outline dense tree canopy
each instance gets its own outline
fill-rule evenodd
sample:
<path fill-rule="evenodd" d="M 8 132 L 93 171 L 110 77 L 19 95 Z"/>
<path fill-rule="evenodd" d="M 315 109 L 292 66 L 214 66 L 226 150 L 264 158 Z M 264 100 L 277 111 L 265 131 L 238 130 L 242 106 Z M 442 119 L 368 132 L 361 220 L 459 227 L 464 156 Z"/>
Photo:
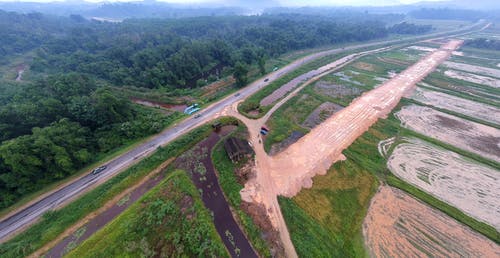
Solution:
<path fill-rule="evenodd" d="M 426 33 L 432 30 L 432 25 L 417 25 L 405 22 L 402 22 L 389 27 L 389 32 L 397 34 L 421 34 Z"/>

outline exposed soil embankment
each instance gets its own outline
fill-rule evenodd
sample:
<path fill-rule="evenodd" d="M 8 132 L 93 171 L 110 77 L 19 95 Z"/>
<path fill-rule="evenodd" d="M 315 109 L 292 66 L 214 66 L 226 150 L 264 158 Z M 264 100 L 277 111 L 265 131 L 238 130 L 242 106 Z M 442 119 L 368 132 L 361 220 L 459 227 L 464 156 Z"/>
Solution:
<path fill-rule="evenodd" d="M 135 98 L 130 99 L 135 103 L 141 105 L 157 108 L 163 108 L 171 110 L 174 110 L 179 112 L 183 112 L 187 106 L 188 105 L 177 105 L 169 104 L 158 102 L 141 99 Z"/>

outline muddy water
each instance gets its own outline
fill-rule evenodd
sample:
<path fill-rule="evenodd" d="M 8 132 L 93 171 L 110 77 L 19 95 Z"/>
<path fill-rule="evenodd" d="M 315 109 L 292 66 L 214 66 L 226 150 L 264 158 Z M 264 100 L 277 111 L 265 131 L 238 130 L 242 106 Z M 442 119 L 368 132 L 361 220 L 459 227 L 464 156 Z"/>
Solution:
<path fill-rule="evenodd" d="M 232 257 L 258 257 L 233 217 L 227 202 L 220 187 L 214 168 L 210 154 L 213 147 L 219 141 L 220 137 L 217 133 L 212 133 L 209 138 L 200 143 L 200 147 L 195 152 L 195 154 L 203 155 L 202 153 L 204 149 L 207 149 L 208 155 L 204 155 L 200 161 L 206 169 L 206 173 L 204 175 L 191 171 L 193 181 L 198 189 L 201 189 L 202 199 L 205 205 L 213 214 L 215 227 Z M 221 130 L 221 135 L 229 134 L 228 130 Z"/>
<path fill-rule="evenodd" d="M 179 105 L 167 104 L 159 102 L 152 101 L 134 98 L 130 99 L 135 103 L 138 104 L 151 107 L 162 108 L 169 109 L 181 112 L 185 112 L 184 111 L 187 106 L 188 105 Z"/>
<path fill-rule="evenodd" d="M 79 237 L 76 237 L 73 233 L 73 235 L 64 239 L 60 242 L 48 252 L 45 255 L 46 258 L 51 258 L 62 257 L 68 250 L 67 249 L 71 246 L 75 246 L 80 243 L 87 239 L 98 230 L 105 226 L 137 200 L 144 194 L 158 184 L 164 177 L 163 173 L 159 173 L 161 174 L 147 181 L 129 194 L 129 199 L 120 206 L 116 204 L 102 213 L 97 216 L 82 227 L 85 228 L 85 232 Z"/>

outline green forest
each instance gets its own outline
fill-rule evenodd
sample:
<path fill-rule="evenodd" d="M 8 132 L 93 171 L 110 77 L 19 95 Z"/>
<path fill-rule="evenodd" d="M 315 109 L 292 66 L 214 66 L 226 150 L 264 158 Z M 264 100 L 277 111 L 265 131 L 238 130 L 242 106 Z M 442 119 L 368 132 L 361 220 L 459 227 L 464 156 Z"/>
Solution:
<path fill-rule="evenodd" d="M 358 13 L 343 13 L 337 16 L 286 14 L 265 14 L 257 16 L 219 16 L 173 19 L 129 19 L 116 23 L 89 20 L 79 15 L 59 17 L 36 13 L 22 14 L 0 11 L 0 66 L 7 66 L 12 59 L 30 53 L 34 59 L 29 63 L 30 79 L 20 82 L 4 79 L 0 81 L 0 189 L 0 208 L 8 207 L 22 197 L 58 180 L 65 178 L 109 153 L 149 135 L 159 132 L 183 116 L 178 112 L 165 113 L 133 104 L 124 93 L 116 89 L 128 86 L 140 90 L 160 90 L 164 92 L 180 92 L 184 89 L 195 89 L 222 76 L 234 75 L 238 86 L 244 86 L 248 81 L 247 74 L 251 65 L 259 66 L 262 74 L 264 65 L 267 60 L 292 51 L 343 43 L 358 42 L 384 38 L 391 33 L 414 34 L 427 32 L 431 28 L 407 24 L 389 27 L 383 22 L 388 19 L 394 19 L 394 15 L 378 15 Z"/>

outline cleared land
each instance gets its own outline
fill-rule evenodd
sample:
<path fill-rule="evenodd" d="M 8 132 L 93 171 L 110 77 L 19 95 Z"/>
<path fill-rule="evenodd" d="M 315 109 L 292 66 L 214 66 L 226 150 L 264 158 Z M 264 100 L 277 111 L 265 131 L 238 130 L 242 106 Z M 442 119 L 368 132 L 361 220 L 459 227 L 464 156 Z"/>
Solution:
<path fill-rule="evenodd" d="M 471 152 L 498 162 L 500 162 L 500 130 L 488 126 L 473 122 L 435 110 L 431 108 L 415 105 L 405 106 L 394 115 L 402 122 L 403 126 L 422 134 L 452 145 L 464 150 Z"/>
<path fill-rule="evenodd" d="M 464 115 L 498 124 L 500 124 L 500 109 L 494 106 L 488 105 L 465 99 L 457 97 L 451 95 L 436 91 L 429 90 L 422 88 L 418 87 L 413 94 L 411 98 L 421 103 L 448 110 L 459 113 Z"/>
<path fill-rule="evenodd" d="M 308 134 L 279 154 L 273 157 L 268 156 L 265 151 L 259 133 L 260 128 L 272 113 L 273 109 L 262 118 L 258 120 L 250 120 L 237 113 L 237 104 L 225 109 L 221 114 L 234 116 L 243 121 L 249 130 L 251 137 L 250 141 L 254 148 L 256 155 L 256 164 L 254 177 L 249 180 L 241 191 L 242 200 L 264 205 L 274 228 L 278 229 L 287 257 L 297 257 L 277 199 L 277 195 L 288 196 L 293 196 L 303 187 L 312 187 L 312 178 L 317 174 L 325 174 L 327 170 L 334 162 L 345 158 L 341 152 L 355 141 L 362 134 L 381 117 L 386 117 L 397 104 L 402 97 L 415 87 L 416 83 L 431 72 L 441 63 L 450 56 L 452 51 L 459 47 L 462 41 L 458 40 L 451 40 L 436 51 L 428 55 L 421 60 L 379 87 L 364 94 L 355 100 L 347 107 L 337 113 L 315 128 Z M 287 97 L 281 101 L 288 101 Z M 279 104 L 272 108 L 279 108 Z"/>
<path fill-rule="evenodd" d="M 344 107 L 334 103 L 329 102 L 325 102 L 315 109 L 306 119 L 303 124 L 303 126 L 310 128 L 314 128 L 316 126 L 320 124 L 329 117 L 336 113 L 337 112 L 343 109 Z"/>
<path fill-rule="evenodd" d="M 500 80 L 493 78 L 474 74 L 466 72 L 453 70 L 448 70 L 443 73 L 447 76 L 456 79 L 458 79 L 478 84 L 486 85 L 492 87 L 496 88 L 500 88 Z"/>
<path fill-rule="evenodd" d="M 306 83 L 316 77 L 320 77 L 325 73 L 331 70 L 339 67 L 360 56 L 381 51 L 388 48 L 379 48 L 381 49 L 370 50 L 358 53 L 348 55 L 316 69 L 303 74 L 296 77 L 289 82 L 283 85 L 271 94 L 261 100 L 260 103 L 261 106 L 267 106 L 272 104 L 280 99 L 299 85 L 299 84 Z"/>
<path fill-rule="evenodd" d="M 460 45 L 462 41 L 454 40 L 445 45 L 441 49 L 430 54 L 395 77 L 381 86 L 364 94 L 355 100 L 347 107 L 337 113 L 315 128 L 308 134 L 279 154 L 274 156 L 266 170 L 270 171 L 279 194 L 285 196 L 293 196 L 303 187 L 309 187 L 313 184 L 311 178 L 318 174 L 325 174 L 330 165 L 336 161 L 343 159 L 342 151 L 347 147 L 381 117 L 387 116 L 405 94 L 414 88 L 415 84 L 432 71 L 442 62 Z"/>
<path fill-rule="evenodd" d="M 500 70 L 498 69 L 489 68 L 480 66 L 461 63 L 455 62 L 444 62 L 443 65 L 449 68 L 465 71 L 467 72 L 481 74 L 486 76 L 490 76 L 498 78 L 500 78 Z"/>
<path fill-rule="evenodd" d="M 442 213 L 427 206 L 401 191 L 392 187 L 383 186 L 372 200 L 368 213 L 363 226 L 363 231 L 370 254 L 374 257 L 425 257 L 429 256 L 436 257 L 500 257 L 500 247 L 485 237 L 476 233 Z"/>
<path fill-rule="evenodd" d="M 387 165 L 391 172 L 405 181 L 419 188 L 441 200 L 454 206 L 480 221 L 482 221 L 493 226 L 500 231 L 500 210 L 497 206 L 500 199 L 500 174 L 493 168 L 472 161 L 462 156 L 415 138 L 404 138 L 404 143 L 398 144 L 389 158 Z"/>

